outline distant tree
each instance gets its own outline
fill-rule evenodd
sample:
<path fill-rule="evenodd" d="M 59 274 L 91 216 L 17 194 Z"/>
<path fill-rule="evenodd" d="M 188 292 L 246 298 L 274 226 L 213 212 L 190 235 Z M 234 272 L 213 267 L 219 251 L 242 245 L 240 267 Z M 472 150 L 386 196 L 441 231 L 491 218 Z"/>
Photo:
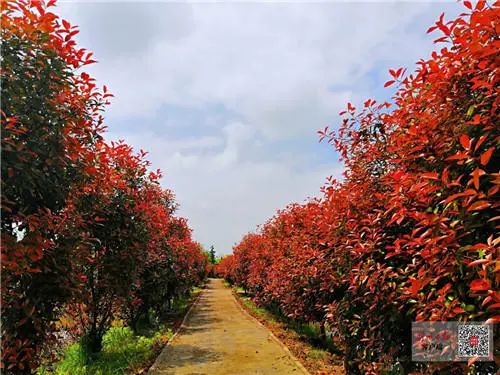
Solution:
<path fill-rule="evenodd" d="M 214 246 L 213 245 L 210 247 L 209 254 L 209 260 L 211 264 L 216 264 L 216 259 Z"/>

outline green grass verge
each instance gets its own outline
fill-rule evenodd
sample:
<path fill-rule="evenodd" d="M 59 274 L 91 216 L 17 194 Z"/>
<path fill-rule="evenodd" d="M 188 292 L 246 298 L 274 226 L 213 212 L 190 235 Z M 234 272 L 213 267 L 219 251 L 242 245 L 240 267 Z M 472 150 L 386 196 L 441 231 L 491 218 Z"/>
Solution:
<path fill-rule="evenodd" d="M 312 359 L 326 359 L 329 354 L 327 350 L 314 348 L 315 349 L 312 349 L 307 352 L 307 356 Z"/>
<path fill-rule="evenodd" d="M 103 338 L 103 349 L 92 361 L 88 361 L 81 343 L 76 343 L 68 347 L 65 351 L 62 360 L 54 365 L 51 369 L 44 367 L 40 368 L 37 374 L 40 375 L 50 374 L 63 375 L 69 374 L 74 375 L 109 375 L 133 373 L 139 372 L 142 366 L 152 360 L 156 353 L 155 346 L 163 346 L 172 335 L 172 330 L 163 327 L 155 332 L 155 334 L 150 337 L 135 335 L 129 327 L 112 327 L 106 333 Z"/>
<path fill-rule="evenodd" d="M 276 318 L 273 313 L 262 307 L 257 306 L 249 297 L 240 297 L 240 299 L 244 306 L 250 311 L 254 314 L 269 322 L 274 324 L 278 322 Z"/>
<path fill-rule="evenodd" d="M 103 348 L 101 352 L 89 359 L 81 343 L 77 342 L 67 347 L 64 351 L 59 362 L 51 365 L 43 365 L 37 370 L 36 375 L 110 375 L 136 374 L 141 373 L 150 366 L 163 347 L 173 335 L 174 323 L 179 321 L 185 314 L 192 303 L 202 290 L 196 286 L 189 295 L 182 296 L 175 300 L 167 321 L 160 325 L 141 323 L 136 334 L 130 327 L 124 327 L 121 321 L 116 321 L 113 326 L 106 332 L 103 338 Z"/>

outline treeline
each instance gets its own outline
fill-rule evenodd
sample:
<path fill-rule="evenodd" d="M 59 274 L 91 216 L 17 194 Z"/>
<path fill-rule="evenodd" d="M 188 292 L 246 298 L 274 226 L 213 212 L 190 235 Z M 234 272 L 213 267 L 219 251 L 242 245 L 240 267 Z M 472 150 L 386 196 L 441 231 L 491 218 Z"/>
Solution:
<path fill-rule="evenodd" d="M 465 13 L 446 24 L 442 17 L 428 31 L 438 30 L 441 34 L 435 42 L 445 44 L 427 60 L 420 60 L 415 73 L 407 74 L 404 69 L 390 70 L 391 80 L 384 85 L 399 84 L 392 103 L 380 103 L 368 99 L 359 110 L 349 103 L 338 131 L 322 130 L 319 136 L 331 143 L 340 154 L 346 169 L 342 181 L 331 180 L 322 190 L 322 196 L 303 204 L 293 204 L 280 211 L 256 233 L 248 234 L 218 266 L 219 272 L 251 293 L 259 304 L 277 309 L 285 316 L 301 321 L 317 322 L 328 327 L 344 355 L 346 369 L 349 374 L 376 374 L 386 371 L 412 371 L 419 365 L 411 362 L 411 321 L 448 320 L 498 322 L 500 318 L 498 213 L 500 181 L 499 128 L 499 46 L 500 4 L 480 1 L 474 7 L 465 0 Z M 482 367 L 477 363 L 476 372 L 495 373 L 491 363 Z"/>
<path fill-rule="evenodd" d="M 79 30 L 50 11 L 56 1 L 2 1 L 1 87 L 2 163 L 1 201 L 2 259 L 1 311 L 2 331 L 2 372 L 14 374 L 29 373 L 39 365 L 40 359 L 52 342 L 60 337 L 61 321 L 65 322 L 64 331 L 75 337 L 81 337 L 89 353 L 99 352 L 104 334 L 113 319 L 120 318 L 133 327 L 141 317 L 151 313 L 160 315 L 167 311 L 172 300 L 187 292 L 204 277 L 207 259 L 200 246 L 191 239 L 191 231 L 184 219 L 175 215 L 176 205 L 173 193 L 159 186 L 160 171 L 150 172 L 144 152 L 135 154 L 130 146 L 122 142 L 108 144 L 103 138 L 104 127 L 102 113 L 111 95 L 104 86 L 101 90 L 83 68 L 93 62 L 91 53 L 77 47 L 73 38 Z"/>

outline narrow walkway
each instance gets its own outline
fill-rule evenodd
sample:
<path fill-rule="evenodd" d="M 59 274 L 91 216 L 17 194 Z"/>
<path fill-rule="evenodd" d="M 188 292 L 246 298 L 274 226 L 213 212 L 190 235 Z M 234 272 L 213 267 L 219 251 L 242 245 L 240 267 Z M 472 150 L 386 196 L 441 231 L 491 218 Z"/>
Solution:
<path fill-rule="evenodd" d="M 284 349 L 271 337 L 270 332 L 241 310 L 234 298 L 230 289 L 224 286 L 222 280 L 210 279 L 209 284 L 192 310 L 180 332 L 174 339 L 172 343 L 165 348 L 149 372 L 150 375 L 171 374 L 239 374 L 305 374 L 302 370 Z"/>

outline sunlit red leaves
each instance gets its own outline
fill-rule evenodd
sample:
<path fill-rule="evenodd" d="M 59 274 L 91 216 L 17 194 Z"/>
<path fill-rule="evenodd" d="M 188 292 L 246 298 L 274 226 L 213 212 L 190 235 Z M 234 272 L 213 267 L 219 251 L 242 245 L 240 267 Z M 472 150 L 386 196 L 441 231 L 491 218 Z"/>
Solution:
<path fill-rule="evenodd" d="M 191 240 L 191 232 L 185 220 L 175 216 L 175 201 L 172 193 L 159 188 L 160 171 L 151 172 L 144 152 L 134 154 L 131 146 L 121 142 L 108 144 L 104 142 L 102 133 L 105 129 L 101 112 L 112 95 L 106 86 L 100 91 L 94 79 L 80 68 L 94 62 L 92 53 L 77 47 L 74 37 L 78 32 L 77 28 L 48 10 L 56 1 L 7 0 L 2 2 L 2 229 L 2 365 L 14 373 L 25 373 L 27 368 L 36 368 L 41 350 L 53 336 L 54 322 L 62 312 L 75 317 L 79 315 L 84 326 L 77 329 L 79 334 L 84 334 L 92 312 L 97 313 L 107 302 L 131 296 L 132 306 L 138 306 L 143 300 L 134 295 L 142 283 L 144 267 L 153 265 L 165 272 L 153 280 L 159 285 L 166 284 L 166 278 L 178 281 L 169 285 L 173 294 L 184 292 L 204 276 L 206 261 L 200 246 Z M 111 303 L 112 311 L 107 311 L 105 319 L 110 320 L 110 314 L 121 314 L 125 304 Z M 96 284 L 100 288 L 102 300 L 96 302 L 88 298 Z M 33 103 L 26 103 L 26 88 L 34 89 L 28 94 L 37 98 Z M 89 270 L 97 270 L 100 276 L 97 280 Z M 160 294 L 159 288 L 152 288 L 150 294 Z M 36 307 L 42 300 L 44 308 Z"/>
<path fill-rule="evenodd" d="M 489 162 L 495 150 L 495 147 L 491 147 L 483 153 L 480 158 L 480 163 L 484 166 L 486 166 Z"/>
<path fill-rule="evenodd" d="M 392 85 L 397 81 L 394 80 L 391 80 L 387 81 L 384 85 L 384 87 L 388 87 Z"/>
<path fill-rule="evenodd" d="M 47 322 L 53 319 L 72 287 L 68 280 L 71 273 L 65 266 L 67 253 L 59 262 L 52 261 L 62 246 L 57 240 L 61 234 L 60 229 L 67 224 L 68 218 L 63 211 L 68 189 L 77 179 L 85 177 L 85 162 L 93 158 L 89 146 L 97 136 L 100 120 L 95 114 L 103 106 L 96 91 L 90 91 L 87 87 L 72 85 L 74 76 L 71 67 L 80 66 L 84 51 L 74 49 L 73 30 L 65 42 L 59 34 L 58 17 L 47 10 L 42 1 L 2 1 L 2 7 L 2 161 L 2 311 L 2 354 L 9 358 L 9 353 L 16 352 L 15 362 L 6 361 L 11 371 L 36 366 L 41 342 L 50 337 Z M 38 296 L 45 291 L 36 288 L 43 285 L 36 280 L 39 274 L 46 284 L 54 283 L 53 296 Z M 38 309 L 34 313 L 26 315 L 38 298 L 46 299 L 52 308 Z M 38 96 L 33 103 L 26 103 L 26 97 Z M 22 62 L 16 61 L 16 56 L 24 56 Z M 22 94 L 28 88 L 34 91 Z M 16 316 L 25 316 L 15 322 Z"/>
<path fill-rule="evenodd" d="M 476 201 L 467 208 L 467 211 L 474 211 L 483 210 L 490 207 L 492 205 L 487 201 Z"/>
<path fill-rule="evenodd" d="M 474 279 L 470 284 L 470 289 L 475 292 L 482 291 L 486 291 L 490 289 L 491 289 L 491 284 L 489 280 L 485 279 Z"/>

